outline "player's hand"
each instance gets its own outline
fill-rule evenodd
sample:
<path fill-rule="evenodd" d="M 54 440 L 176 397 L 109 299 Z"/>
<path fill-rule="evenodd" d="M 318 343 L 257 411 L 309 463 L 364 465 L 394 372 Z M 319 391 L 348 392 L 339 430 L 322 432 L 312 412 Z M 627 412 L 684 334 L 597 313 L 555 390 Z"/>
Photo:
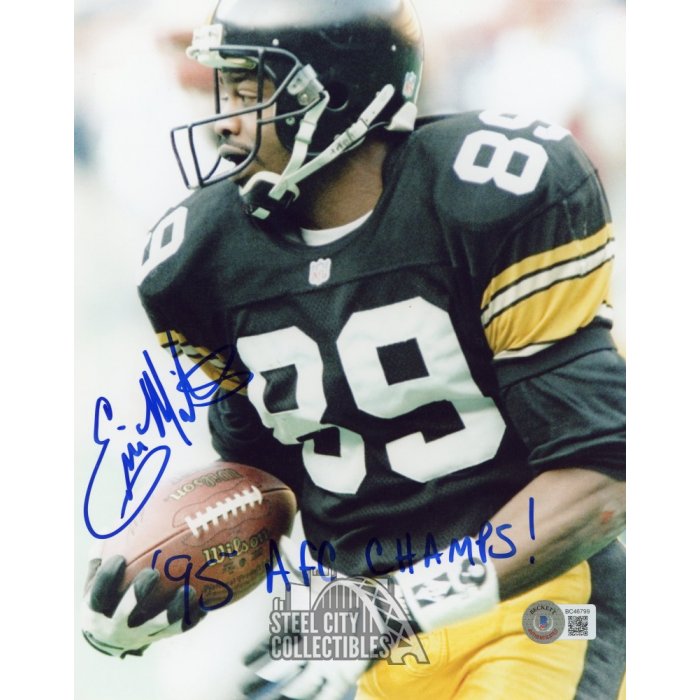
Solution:
<path fill-rule="evenodd" d="M 315 659 L 311 660 L 273 659 L 270 655 L 267 641 L 246 657 L 245 663 L 252 675 L 242 688 L 245 697 L 251 700 L 343 700 L 355 686 L 357 681 L 372 662 L 364 659 L 356 660 Z M 301 638 L 296 643 L 301 646 Z"/>
<path fill-rule="evenodd" d="M 140 655 L 151 643 L 190 629 L 205 615 L 198 606 L 196 592 L 190 586 L 186 605 L 184 587 L 179 590 L 166 608 L 154 606 L 150 598 L 160 575 L 158 571 L 151 569 L 140 571 L 121 597 L 118 592 L 126 566 L 125 558 L 115 555 L 103 563 L 99 560 L 92 560 L 82 610 L 82 629 L 85 639 L 96 649 L 106 654 L 123 658 L 129 654 Z"/>

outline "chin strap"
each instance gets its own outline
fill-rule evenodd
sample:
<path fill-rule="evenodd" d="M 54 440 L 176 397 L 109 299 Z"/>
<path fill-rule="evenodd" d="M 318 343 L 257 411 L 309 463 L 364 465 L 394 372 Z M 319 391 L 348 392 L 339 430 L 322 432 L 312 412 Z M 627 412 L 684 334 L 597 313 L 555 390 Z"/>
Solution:
<path fill-rule="evenodd" d="M 395 91 L 393 85 L 387 84 L 362 113 L 356 122 L 343 132 L 323 151 L 304 165 L 310 143 L 320 117 L 328 103 L 329 97 L 326 93 L 318 103 L 305 114 L 296 136 L 290 160 L 282 174 L 263 172 L 255 174 L 241 190 L 241 195 L 246 203 L 247 212 L 256 218 L 267 219 L 273 210 L 291 204 L 299 195 L 298 183 L 309 176 L 361 142 L 373 122 L 390 101 Z"/>
<path fill-rule="evenodd" d="M 316 104 L 305 113 L 296 134 L 291 157 L 282 175 L 267 171 L 257 173 L 242 187 L 240 192 L 246 204 L 247 213 L 257 218 L 264 219 L 268 217 L 272 208 L 277 208 L 282 202 L 285 206 L 298 197 L 299 191 L 295 184 L 291 182 L 271 203 L 272 192 L 284 178 L 290 176 L 301 168 L 306 158 L 310 144 L 318 122 L 330 99 L 329 93 L 324 93 Z"/>

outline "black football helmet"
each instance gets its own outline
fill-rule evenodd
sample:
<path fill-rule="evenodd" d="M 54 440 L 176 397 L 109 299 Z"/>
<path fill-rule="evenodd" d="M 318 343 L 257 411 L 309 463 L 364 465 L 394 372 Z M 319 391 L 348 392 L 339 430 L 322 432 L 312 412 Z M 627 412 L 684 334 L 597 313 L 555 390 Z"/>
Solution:
<path fill-rule="evenodd" d="M 362 141 L 369 129 L 384 128 L 394 132 L 413 130 L 423 62 L 422 32 L 411 0 L 220 0 L 208 26 L 197 29 L 186 55 L 214 69 L 217 115 L 172 129 L 171 140 L 185 184 L 191 189 L 221 181 L 246 168 L 259 151 L 262 125 L 273 121 L 280 141 L 292 154 L 283 174 L 257 173 L 241 191 L 249 203 L 249 212 L 263 219 L 277 206 L 287 204 L 298 196 L 297 183 Z M 218 158 L 205 168 L 200 158 L 196 135 L 201 128 L 209 129 L 216 120 L 257 111 L 257 133 L 254 148 L 242 161 L 232 163 Z M 258 103 L 228 114 L 221 113 L 218 91 L 219 70 L 252 71 L 258 79 Z M 272 80 L 275 93 L 263 100 L 263 81 Z M 275 104 L 275 116 L 263 118 L 263 110 Z"/>

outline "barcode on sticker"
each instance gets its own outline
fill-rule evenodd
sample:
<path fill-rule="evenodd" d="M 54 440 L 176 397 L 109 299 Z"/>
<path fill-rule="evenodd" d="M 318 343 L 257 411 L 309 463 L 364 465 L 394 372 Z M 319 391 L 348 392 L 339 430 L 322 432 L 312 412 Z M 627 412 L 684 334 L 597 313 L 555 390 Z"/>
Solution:
<path fill-rule="evenodd" d="M 585 637 L 588 633 L 588 615 L 572 615 L 567 617 L 567 627 L 569 636 L 580 636 Z"/>
<path fill-rule="evenodd" d="M 561 606 L 566 618 L 565 630 L 559 639 L 575 639 L 588 640 L 595 639 L 596 635 L 596 610 L 595 605 L 587 604 L 588 605 Z"/>

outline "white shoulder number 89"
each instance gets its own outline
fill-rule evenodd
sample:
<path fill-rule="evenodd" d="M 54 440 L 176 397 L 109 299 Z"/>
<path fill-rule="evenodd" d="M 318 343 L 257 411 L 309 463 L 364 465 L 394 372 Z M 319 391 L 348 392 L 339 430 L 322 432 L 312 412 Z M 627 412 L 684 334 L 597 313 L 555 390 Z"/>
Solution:
<path fill-rule="evenodd" d="M 547 153 L 541 144 L 521 137 L 509 138 L 500 132 L 483 129 L 467 135 L 461 147 L 453 166 L 456 173 L 463 181 L 482 184 L 492 181 L 499 188 L 517 195 L 527 194 L 535 190 L 548 160 Z M 485 111 L 478 116 L 484 124 L 510 130 L 526 129 L 538 121 L 526 116 L 508 115 Z M 544 125 L 540 124 L 533 130 L 533 135 L 539 139 L 547 141 L 558 141 L 569 134 L 568 130 L 556 125 Z M 517 153 L 525 160 L 519 172 L 510 172 L 508 168 Z M 493 152 L 487 164 L 478 163 L 483 147 L 490 147 Z"/>

